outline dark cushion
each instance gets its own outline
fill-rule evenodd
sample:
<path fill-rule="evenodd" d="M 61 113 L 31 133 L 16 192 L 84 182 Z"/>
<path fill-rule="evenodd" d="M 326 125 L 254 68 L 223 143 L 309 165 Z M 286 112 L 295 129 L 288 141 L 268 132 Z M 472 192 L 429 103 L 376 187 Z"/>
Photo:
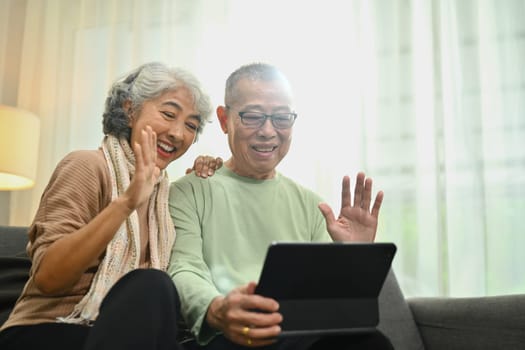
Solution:
<path fill-rule="evenodd" d="M 463 298 L 429 297 L 409 298 L 408 302 L 411 308 L 420 331 L 427 350 L 437 350 L 441 349 L 454 350 L 474 349 L 479 350 L 492 350 L 496 349 L 515 350 L 525 348 L 525 295 L 504 295 L 498 296 Z"/>
<path fill-rule="evenodd" d="M 31 262 L 29 258 L 21 257 L 0 257 L 0 325 L 3 324 L 9 315 L 16 301 L 21 293 L 28 278 Z"/>
<path fill-rule="evenodd" d="M 28 227 L 0 226 L 0 325 L 4 323 L 21 293 L 28 278 L 31 262 L 27 255 L 25 250 L 28 239 L 27 233 Z"/>
<path fill-rule="evenodd" d="M 23 257 L 27 257 L 26 250 L 25 250 L 28 240 L 28 227 L 14 226 L 0 226 L 0 257 L 12 257 L 16 256 Z"/>
<path fill-rule="evenodd" d="M 395 349 L 404 350 L 424 350 L 423 342 L 421 338 L 417 327 L 410 309 L 400 288 L 392 269 L 386 279 L 379 297 L 380 322 L 378 327 L 390 340 Z"/>

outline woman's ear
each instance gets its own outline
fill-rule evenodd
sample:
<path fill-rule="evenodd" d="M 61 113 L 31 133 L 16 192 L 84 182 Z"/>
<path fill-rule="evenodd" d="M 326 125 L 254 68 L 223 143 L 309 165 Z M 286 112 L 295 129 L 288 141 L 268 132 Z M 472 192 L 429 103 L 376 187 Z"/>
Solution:
<path fill-rule="evenodd" d="M 228 132 L 228 128 L 227 123 L 228 117 L 227 113 L 226 108 L 225 106 L 218 106 L 216 110 L 216 113 L 222 130 L 226 135 Z"/>
<path fill-rule="evenodd" d="M 127 114 L 128 118 L 128 126 L 131 127 L 132 127 L 132 104 L 130 100 L 126 100 L 125 102 L 124 100 L 123 106 L 122 106 L 125 113 Z"/>

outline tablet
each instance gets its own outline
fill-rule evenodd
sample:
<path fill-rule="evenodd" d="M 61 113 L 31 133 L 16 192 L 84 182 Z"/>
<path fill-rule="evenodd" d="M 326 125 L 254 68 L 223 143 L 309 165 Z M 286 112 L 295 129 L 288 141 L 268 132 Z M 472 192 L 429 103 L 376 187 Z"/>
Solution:
<path fill-rule="evenodd" d="M 275 242 L 269 246 L 255 293 L 276 299 L 280 305 L 280 312 L 283 316 L 281 336 L 291 335 L 366 332 L 374 330 L 379 321 L 378 298 L 396 252 L 396 246 L 392 243 L 321 243 Z"/>

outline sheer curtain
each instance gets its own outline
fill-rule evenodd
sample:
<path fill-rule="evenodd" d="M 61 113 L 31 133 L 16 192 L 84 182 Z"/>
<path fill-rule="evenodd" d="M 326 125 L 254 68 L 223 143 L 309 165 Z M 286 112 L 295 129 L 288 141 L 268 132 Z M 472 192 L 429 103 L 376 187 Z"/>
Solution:
<path fill-rule="evenodd" d="M 381 213 L 378 241 L 394 241 L 399 249 L 393 265 L 406 295 L 485 295 L 523 292 L 525 288 L 525 265 L 521 263 L 521 247 L 525 246 L 524 224 L 520 217 L 525 210 L 525 94 L 525 25 L 521 19 L 525 6 L 522 0 L 416 0 L 380 1 L 361 0 L 310 2 L 295 0 L 128 0 L 0 0 L 0 103 L 12 103 L 39 114 L 42 126 L 37 184 L 33 190 L 10 193 L 10 224 L 28 225 L 55 164 L 72 149 L 97 147 L 102 139 L 101 115 L 106 92 L 112 79 L 146 61 L 157 60 L 192 70 L 207 88 L 215 105 L 222 102 L 224 80 L 232 70 L 247 62 L 264 61 L 278 65 L 289 76 L 294 87 L 299 118 L 294 128 L 294 141 L 289 154 L 280 166 L 281 171 L 321 194 L 336 210 L 340 203 L 341 176 L 363 170 L 374 179 L 376 190 L 383 189 L 386 194 Z M 170 177 L 176 179 L 199 153 L 228 157 L 228 148 L 216 122 L 207 126 L 200 141 L 182 158 L 169 167 Z"/>

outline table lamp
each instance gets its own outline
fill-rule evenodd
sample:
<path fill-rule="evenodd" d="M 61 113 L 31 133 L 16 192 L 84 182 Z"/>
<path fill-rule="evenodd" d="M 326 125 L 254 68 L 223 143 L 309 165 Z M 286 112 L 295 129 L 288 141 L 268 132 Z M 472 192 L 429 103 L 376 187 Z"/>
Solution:
<path fill-rule="evenodd" d="M 18 190 L 31 188 L 35 182 L 37 166 L 40 121 L 38 117 L 32 113 L 18 108 L 0 105 L 0 190 Z"/>

